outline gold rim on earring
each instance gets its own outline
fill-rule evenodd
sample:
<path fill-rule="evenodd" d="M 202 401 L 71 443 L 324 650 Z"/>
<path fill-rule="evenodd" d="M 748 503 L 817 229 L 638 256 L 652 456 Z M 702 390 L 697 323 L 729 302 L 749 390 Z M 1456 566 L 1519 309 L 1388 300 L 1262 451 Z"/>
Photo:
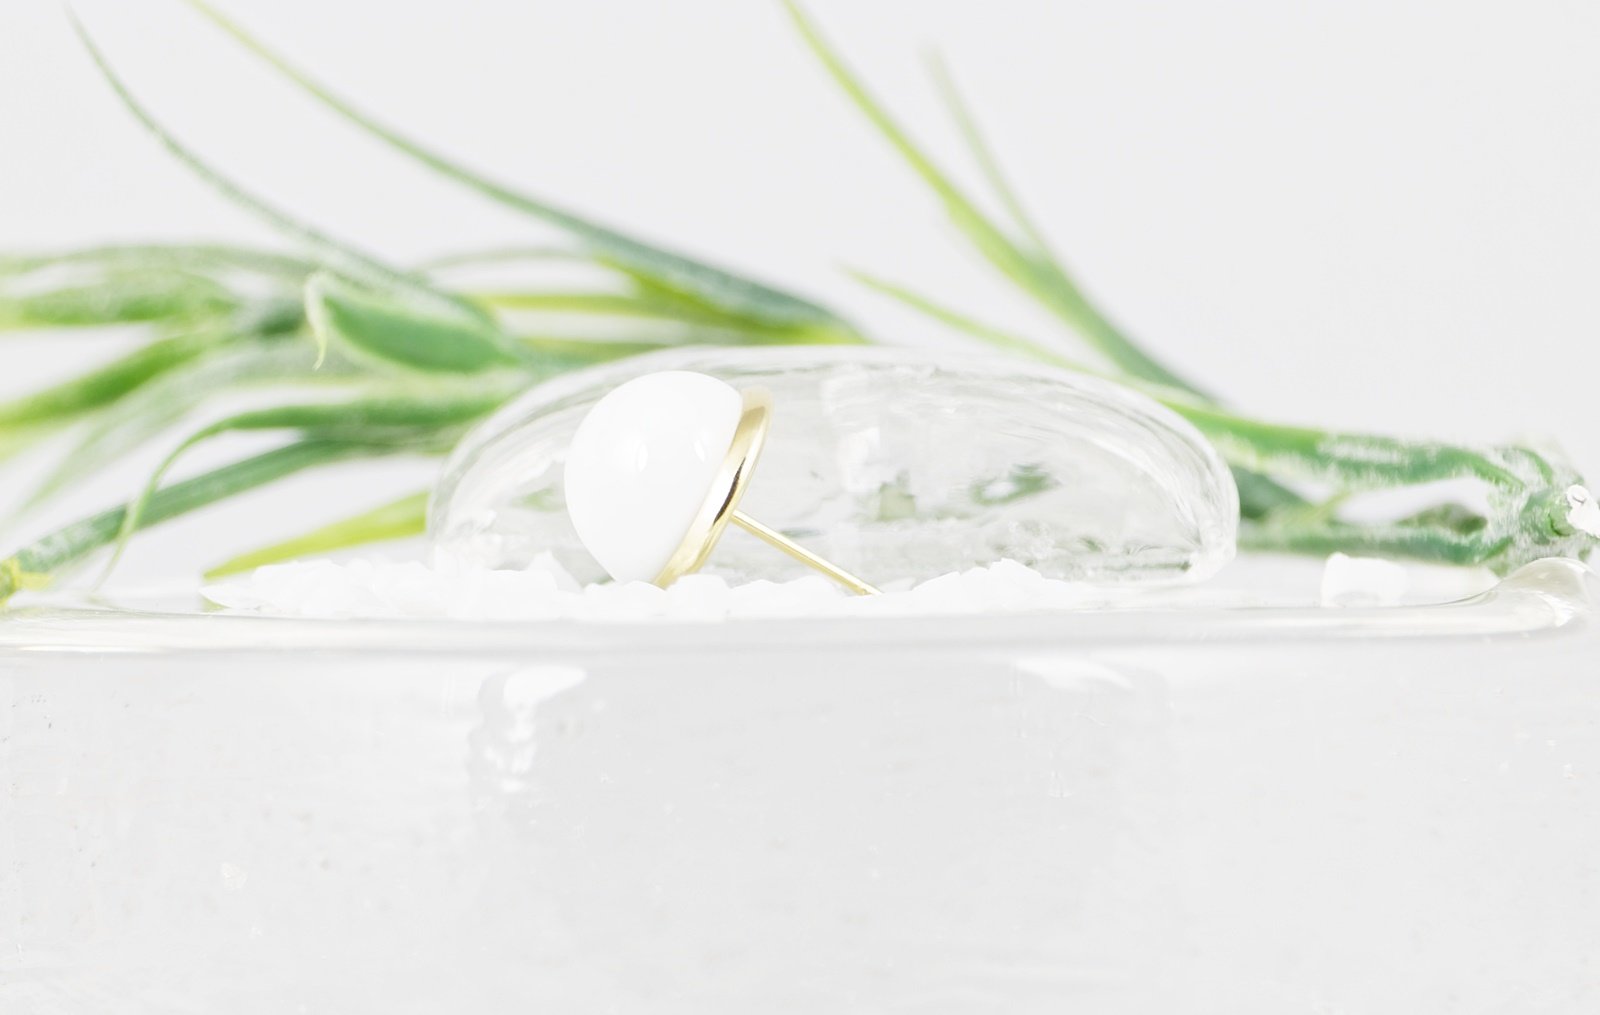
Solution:
<path fill-rule="evenodd" d="M 765 442 L 772 411 L 772 395 L 761 387 L 742 391 L 743 408 L 733 438 L 708 494 L 687 532 L 653 582 L 664 589 L 679 578 L 702 568 L 730 523 L 734 524 L 781 551 L 824 574 L 856 594 L 878 594 L 876 588 L 789 540 L 777 531 L 741 513 L 738 508 Z"/>

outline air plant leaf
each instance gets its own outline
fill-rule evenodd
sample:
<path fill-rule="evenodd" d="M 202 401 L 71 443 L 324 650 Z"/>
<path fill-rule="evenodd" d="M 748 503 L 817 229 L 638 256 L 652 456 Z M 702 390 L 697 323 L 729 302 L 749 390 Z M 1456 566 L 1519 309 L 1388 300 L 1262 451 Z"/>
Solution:
<path fill-rule="evenodd" d="M 684 302 L 652 292 L 576 291 L 543 290 L 535 292 L 490 292 L 473 294 L 476 300 L 496 309 L 512 311 L 607 316 L 663 321 L 728 329 L 736 328 L 752 335 L 767 333 L 781 336 L 791 333 L 789 329 L 773 329 L 759 321 L 747 321 L 707 305 Z"/>
<path fill-rule="evenodd" d="M 1241 529 L 1241 545 L 1256 551 L 1307 553 L 1321 555 L 1338 552 L 1356 555 L 1415 560 L 1460 566 L 1495 565 L 1497 557 L 1511 545 L 1511 537 L 1503 534 L 1491 535 L 1484 532 L 1461 532 L 1445 528 L 1398 523 L 1376 524 L 1330 520 L 1306 524 L 1283 525 L 1261 524 L 1247 525 Z"/>
<path fill-rule="evenodd" d="M 423 491 L 317 528 L 299 536 L 236 556 L 207 571 L 204 578 L 217 579 L 267 565 L 362 545 L 412 538 L 424 534 L 429 494 Z"/>
<path fill-rule="evenodd" d="M 0 277 L 14 276 L 44 269 L 86 267 L 109 272 L 128 269 L 185 271 L 215 275 L 218 271 L 235 270 L 292 280 L 302 279 L 317 268 L 314 264 L 286 254 L 225 244 L 152 243 L 148 244 L 114 244 L 48 253 L 0 255 Z"/>
<path fill-rule="evenodd" d="M 1311 428 L 1285 426 L 1247 419 L 1220 410 L 1190 405 L 1179 409 L 1231 460 L 1280 477 L 1333 482 L 1342 491 L 1389 488 L 1467 477 L 1502 487 L 1521 486 L 1523 479 L 1481 452 L 1440 442 L 1410 441 L 1376 435 L 1332 432 Z"/>
<path fill-rule="evenodd" d="M 996 223 L 929 157 L 864 85 L 794 0 L 783 0 L 806 43 L 841 90 L 942 202 L 953 223 L 995 268 L 1071 326 L 1124 373 L 1165 386 L 1198 393 L 1198 389 L 1147 355 L 1084 298 L 1078 286 L 1044 247 L 1028 241 L 1036 233 L 1024 215 L 1022 225 L 1026 237 L 1020 241 Z M 968 119 L 965 137 L 977 146 L 978 162 L 993 167 L 993 160 Z M 989 176 L 1002 185 L 1001 195 L 1007 207 L 1020 211 L 1020 206 L 995 169 Z"/>
<path fill-rule="evenodd" d="M 101 272 L 97 277 L 46 287 L 31 287 L 8 293 L 0 286 L 0 331 L 13 329 L 94 327 L 118 324 L 135 324 L 159 321 L 187 321 L 224 314 L 235 306 L 235 299 L 228 289 L 209 277 L 186 271 L 125 267 Z"/>
<path fill-rule="evenodd" d="M 603 336 L 614 351 L 622 343 L 653 348 L 687 345 L 826 344 L 856 340 L 831 329 L 776 327 L 732 316 L 707 305 L 676 300 L 652 289 L 637 292 L 571 291 L 525 292 L 477 292 L 470 294 L 474 301 L 496 312 L 526 345 L 528 340 L 539 341 L 582 334 Z M 541 373 L 548 371 L 549 364 L 539 361 Z"/>
<path fill-rule="evenodd" d="M 181 442 L 152 473 L 143 492 L 128 505 L 116 537 L 114 553 L 105 570 L 107 576 L 115 566 L 128 540 L 143 524 L 168 471 L 188 451 L 200 443 L 229 432 L 288 430 L 296 432 L 301 439 L 360 443 L 364 447 L 437 454 L 448 449 L 465 426 L 485 416 L 503 402 L 511 389 L 485 385 L 482 390 L 377 396 L 322 403 L 277 406 L 233 415 L 205 426 Z"/>
<path fill-rule="evenodd" d="M 305 440 L 221 467 L 160 489 L 150 497 L 136 528 L 144 529 L 304 470 L 341 461 L 394 453 L 395 448 L 352 441 L 311 439 Z M 52 581 L 60 572 L 116 541 L 123 532 L 128 508 L 121 505 L 77 521 L 38 540 L 0 562 L 0 605 L 21 589 L 42 587 Z"/>
<path fill-rule="evenodd" d="M 214 335 L 188 334 L 154 341 L 85 374 L 0 405 L 0 433 L 69 421 L 87 412 L 112 403 L 163 374 L 198 357 L 214 342 Z"/>
<path fill-rule="evenodd" d="M 524 363 L 507 337 L 486 318 L 460 310 L 442 312 L 438 305 L 425 306 L 409 305 L 404 293 L 377 293 L 359 288 L 327 273 L 320 273 L 308 281 L 305 290 L 306 316 L 321 346 L 337 344 L 360 358 L 427 373 L 448 374 L 473 374 Z"/>
<path fill-rule="evenodd" d="M 820 305 L 734 273 L 642 241 L 494 181 L 374 119 L 309 76 L 203 0 L 188 0 L 190 5 L 312 97 L 359 128 L 434 171 L 502 205 L 560 229 L 577 239 L 594 255 L 643 277 L 697 296 L 737 314 L 772 325 L 817 327 L 851 331 L 839 317 Z"/>
<path fill-rule="evenodd" d="M 111 464 L 162 433 L 211 400 L 252 388 L 292 383 L 299 387 L 316 384 L 338 384 L 348 379 L 348 371 L 327 367 L 313 371 L 313 354 L 306 346 L 284 342 L 258 343 L 241 341 L 224 344 L 148 383 L 92 415 L 51 470 L 23 503 L 23 510 L 34 507 Z"/>
<path fill-rule="evenodd" d="M 305 246 L 323 268 L 348 279 L 380 289 L 406 293 L 421 306 L 435 306 L 442 314 L 452 307 L 463 308 L 464 304 L 433 289 L 420 279 L 387 266 L 380 261 L 297 220 L 251 193 L 213 168 L 174 136 L 139 102 L 110 64 L 80 21 L 73 15 L 74 28 L 100 72 L 124 106 L 171 155 L 200 179 L 233 203 Z"/>
<path fill-rule="evenodd" d="M 1041 343 L 976 319 L 906 287 L 863 272 L 851 272 L 852 276 L 863 285 L 953 329 L 980 339 L 992 346 L 1082 373 L 1106 375 L 1106 371 L 1098 370 L 1063 356 Z"/>

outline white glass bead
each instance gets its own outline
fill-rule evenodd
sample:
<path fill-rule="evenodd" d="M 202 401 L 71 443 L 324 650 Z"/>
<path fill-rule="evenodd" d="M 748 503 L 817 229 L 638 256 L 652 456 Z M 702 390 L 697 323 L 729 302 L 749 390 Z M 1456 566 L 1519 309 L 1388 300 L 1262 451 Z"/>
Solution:
<path fill-rule="evenodd" d="M 654 580 L 692 525 L 730 448 L 742 411 L 742 399 L 737 389 L 708 375 L 686 371 L 666 371 L 641 376 L 616 387 L 597 402 L 580 423 L 571 442 L 564 469 L 565 498 L 571 522 L 588 552 L 618 582 Z"/>

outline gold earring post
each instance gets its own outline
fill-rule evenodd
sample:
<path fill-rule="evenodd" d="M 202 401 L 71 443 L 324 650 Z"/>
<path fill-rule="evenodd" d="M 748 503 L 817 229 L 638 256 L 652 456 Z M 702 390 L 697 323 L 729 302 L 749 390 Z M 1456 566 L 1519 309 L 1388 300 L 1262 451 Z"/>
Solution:
<path fill-rule="evenodd" d="M 678 578 L 698 570 L 704 565 L 729 524 L 733 523 L 775 548 L 825 575 L 856 594 L 867 595 L 880 593 L 878 589 L 790 540 L 781 533 L 740 512 L 738 506 L 763 447 L 771 413 L 771 396 L 765 389 L 753 388 L 743 392 L 743 409 L 732 442 L 705 501 L 685 536 L 653 582 L 665 588 Z"/>
<path fill-rule="evenodd" d="M 731 513 L 731 522 L 771 546 L 822 573 L 856 594 L 865 595 L 879 594 L 880 590 L 790 540 L 781 533 L 736 510 Z"/>

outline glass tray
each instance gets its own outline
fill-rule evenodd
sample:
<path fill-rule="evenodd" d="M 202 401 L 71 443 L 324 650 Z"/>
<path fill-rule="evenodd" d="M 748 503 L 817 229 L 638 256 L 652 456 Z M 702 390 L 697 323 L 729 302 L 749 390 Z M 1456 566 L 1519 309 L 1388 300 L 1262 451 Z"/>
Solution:
<path fill-rule="evenodd" d="M 1364 1015 L 1590 1013 L 1600 1004 L 1600 638 L 1590 623 L 1593 574 L 1572 563 L 1534 566 L 1462 602 L 1341 610 L 1277 604 L 1254 583 L 1089 613 L 863 620 L 534 625 L 294 621 L 40 603 L 0 619 L 0 1011 L 22 1015 L 99 1012 L 231 1013 L 812 1015 L 821 1012 L 970 1015 L 1360 1012 Z"/>

